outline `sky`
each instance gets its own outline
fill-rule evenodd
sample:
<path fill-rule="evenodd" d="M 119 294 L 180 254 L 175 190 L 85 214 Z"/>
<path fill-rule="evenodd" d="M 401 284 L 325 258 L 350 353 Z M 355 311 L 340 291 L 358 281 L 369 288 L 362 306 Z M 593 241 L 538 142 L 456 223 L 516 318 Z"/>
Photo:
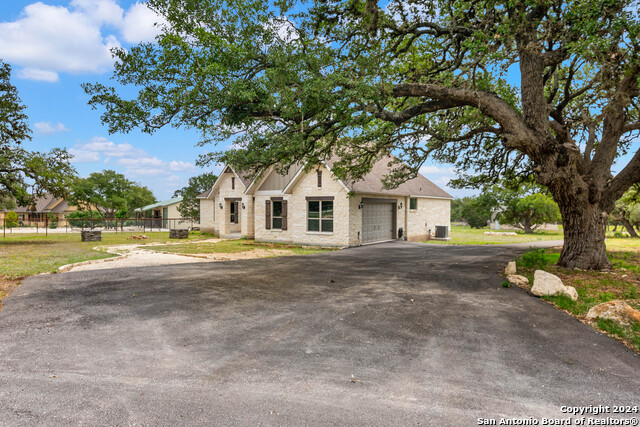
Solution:
<path fill-rule="evenodd" d="M 188 178 L 207 171 L 220 172 L 222 164 L 205 169 L 196 166 L 195 162 L 200 154 L 216 150 L 214 146 L 196 147 L 200 135 L 193 132 L 171 128 L 162 129 L 152 135 L 144 134 L 135 129 L 127 134 L 110 134 L 100 119 L 101 110 L 93 110 L 87 105 L 88 97 L 80 87 L 85 82 L 109 84 L 114 62 L 109 51 L 113 47 L 130 47 L 140 42 L 153 41 L 157 31 L 153 24 L 161 20 L 140 1 L 130 0 L 3 0 L 0 10 L 0 58 L 12 66 L 12 83 L 16 86 L 27 113 L 32 131 L 32 141 L 25 144 L 25 148 L 34 151 L 46 151 L 55 147 L 67 148 L 74 157 L 72 162 L 81 177 L 106 169 L 112 169 L 151 189 L 158 200 L 171 198 L 174 191 L 186 185 Z M 448 165 L 427 164 L 420 170 L 424 175 L 456 197 L 473 194 L 472 190 L 456 190 L 448 187 L 449 180 L 455 177 L 455 171 Z"/>

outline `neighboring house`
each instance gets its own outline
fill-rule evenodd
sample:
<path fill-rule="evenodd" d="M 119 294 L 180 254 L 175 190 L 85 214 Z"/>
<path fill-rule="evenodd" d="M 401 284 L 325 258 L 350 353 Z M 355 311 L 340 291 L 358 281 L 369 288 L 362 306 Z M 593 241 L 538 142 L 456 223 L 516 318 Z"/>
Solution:
<path fill-rule="evenodd" d="M 190 219 L 183 219 L 177 208 L 182 201 L 182 197 L 178 197 L 163 201 L 142 207 L 135 210 L 137 216 L 147 218 L 145 225 L 146 227 L 161 228 L 167 229 L 171 228 L 186 229 L 197 227 L 198 223 Z"/>
<path fill-rule="evenodd" d="M 393 189 L 383 189 L 382 180 L 389 172 L 388 163 L 392 158 L 384 158 L 377 162 L 363 180 L 347 184 L 331 173 L 331 160 L 306 172 L 302 167 L 291 167 L 286 175 L 280 174 L 272 167 L 252 181 L 227 165 L 211 190 L 200 194 L 200 230 L 216 233 L 222 237 L 242 237 L 253 238 L 257 241 L 329 246 L 351 246 L 403 238 L 413 241 L 425 240 L 436 232 L 436 226 L 450 227 L 450 202 L 452 197 L 421 174 Z"/>
<path fill-rule="evenodd" d="M 78 207 L 69 205 L 63 198 L 56 197 L 49 193 L 45 194 L 37 198 L 33 204 L 29 206 L 18 206 L 14 209 L 8 209 L 0 211 L 0 224 L 4 224 L 4 219 L 7 212 L 14 211 L 18 217 L 18 222 L 25 226 L 44 226 L 51 223 L 54 220 L 46 217 L 50 214 L 58 219 L 58 227 L 63 227 L 67 225 L 66 215 L 76 211 Z"/>

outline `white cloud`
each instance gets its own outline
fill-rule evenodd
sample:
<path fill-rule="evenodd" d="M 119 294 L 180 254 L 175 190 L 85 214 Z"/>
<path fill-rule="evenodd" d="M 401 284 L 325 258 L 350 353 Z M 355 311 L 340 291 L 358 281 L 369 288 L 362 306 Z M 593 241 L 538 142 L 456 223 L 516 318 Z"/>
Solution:
<path fill-rule="evenodd" d="M 53 124 L 50 122 L 37 122 L 33 125 L 37 132 L 44 134 L 51 134 L 60 132 L 64 132 L 71 131 L 62 123 L 58 122 L 57 124 Z"/>
<path fill-rule="evenodd" d="M 119 165 L 132 168 L 134 167 L 151 166 L 162 166 L 167 164 L 161 160 L 156 157 L 139 157 L 137 158 L 122 158 L 117 161 Z"/>
<path fill-rule="evenodd" d="M 39 81 L 50 82 L 56 82 L 59 80 L 59 76 L 57 72 L 42 70 L 34 68 L 23 68 L 17 72 L 17 77 L 22 79 Z"/>
<path fill-rule="evenodd" d="M 58 73 L 102 73 L 112 69 L 114 61 L 111 54 L 111 48 L 122 47 L 118 37 L 129 43 L 153 41 L 161 28 L 154 26 L 155 22 L 167 23 L 164 19 L 148 9 L 145 3 L 136 2 L 126 11 L 114 0 L 71 0 L 67 6 L 55 6 L 37 2 L 28 5 L 23 9 L 19 18 L 11 22 L 0 22 L 0 58 L 23 68 L 17 72 L 18 76 L 24 79 L 52 82 L 58 81 Z"/>
<path fill-rule="evenodd" d="M 148 42 L 152 42 L 160 32 L 161 27 L 167 23 L 165 19 L 149 9 L 145 3 L 135 2 L 127 11 L 120 25 L 120 30 L 124 40 L 130 43 Z"/>
<path fill-rule="evenodd" d="M 74 148 L 70 148 L 69 152 L 73 157 L 72 161 L 75 163 L 96 162 L 100 160 L 100 154 L 96 152 Z"/>
<path fill-rule="evenodd" d="M 425 175 L 450 174 L 455 174 L 455 172 L 454 168 L 450 167 L 425 166 L 422 166 L 419 171 L 421 175 Z"/>
<path fill-rule="evenodd" d="M 195 166 L 192 163 L 180 161 L 171 161 L 169 164 L 169 169 L 172 171 L 178 172 L 183 171 L 192 171 L 196 170 Z"/>
<path fill-rule="evenodd" d="M 145 177 L 166 175 L 167 172 L 166 169 L 154 168 L 133 168 L 131 169 L 127 169 L 127 174 L 128 174 L 134 177 L 144 176 Z"/>

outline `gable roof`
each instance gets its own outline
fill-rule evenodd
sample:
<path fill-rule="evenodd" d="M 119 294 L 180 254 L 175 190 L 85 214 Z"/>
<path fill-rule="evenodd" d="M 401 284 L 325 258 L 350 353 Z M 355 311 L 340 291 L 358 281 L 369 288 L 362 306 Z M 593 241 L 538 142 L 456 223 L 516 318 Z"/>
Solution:
<path fill-rule="evenodd" d="M 372 167 L 371 171 L 360 180 L 356 181 L 348 181 L 344 182 L 345 186 L 351 191 L 358 193 L 369 193 L 393 195 L 416 196 L 453 199 L 453 197 L 424 176 L 419 174 L 414 178 L 406 181 L 395 188 L 391 189 L 387 189 L 383 188 L 382 179 L 392 171 L 388 164 L 395 159 L 391 156 L 385 156 L 376 162 Z M 335 157 L 327 161 L 328 168 L 331 168 L 339 158 Z"/>
<path fill-rule="evenodd" d="M 62 199 L 57 197 L 50 193 L 46 193 L 41 196 L 37 197 L 32 205 L 24 206 L 16 206 L 15 209 L 6 209 L 2 211 L 8 211 L 12 210 L 17 213 L 27 213 L 31 212 L 38 213 L 49 212 L 54 205 L 58 209 L 60 205 L 64 205 L 66 210 L 67 205 L 66 201 L 62 200 L 62 203 L 57 203 Z M 63 210 L 56 209 L 55 212 L 62 212 Z"/>
<path fill-rule="evenodd" d="M 167 200 L 148 205 L 134 210 L 139 212 L 141 211 L 145 211 L 156 208 L 161 207 L 169 206 L 170 205 L 181 202 L 183 199 L 182 197 L 176 197 Z"/>
<path fill-rule="evenodd" d="M 225 165 L 222 172 L 220 177 L 216 181 L 210 190 L 204 192 L 197 196 L 198 199 L 207 199 L 214 195 L 216 191 L 219 187 L 222 180 L 222 174 L 227 173 L 233 173 L 240 181 L 246 190 L 250 185 L 254 179 L 248 177 L 246 173 L 242 172 L 238 173 L 229 165 Z"/>

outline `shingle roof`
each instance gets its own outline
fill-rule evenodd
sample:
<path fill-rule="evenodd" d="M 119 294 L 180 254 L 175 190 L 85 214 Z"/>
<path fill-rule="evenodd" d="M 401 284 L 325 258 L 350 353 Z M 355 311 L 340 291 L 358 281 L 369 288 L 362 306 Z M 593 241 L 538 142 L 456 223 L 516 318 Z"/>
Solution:
<path fill-rule="evenodd" d="M 391 172 L 388 163 L 395 159 L 391 156 L 385 156 L 374 164 L 371 170 L 362 180 L 356 181 L 344 182 L 349 190 L 359 193 L 370 193 L 394 195 L 434 197 L 445 198 L 454 198 L 431 181 L 420 174 L 416 177 L 401 184 L 397 187 L 393 189 L 387 189 L 383 188 L 382 179 Z M 337 160 L 337 158 L 333 158 L 326 162 L 330 169 Z"/>
<path fill-rule="evenodd" d="M 206 199 L 210 194 L 212 190 L 212 188 L 202 193 L 195 197 L 198 199 Z"/>
<path fill-rule="evenodd" d="M 17 213 L 23 213 L 32 212 L 37 213 L 48 212 L 48 206 L 52 204 L 59 199 L 50 193 L 46 193 L 36 199 L 34 205 L 24 206 L 16 206 L 16 208 L 11 210 Z M 66 201 L 60 204 L 66 204 Z"/>

